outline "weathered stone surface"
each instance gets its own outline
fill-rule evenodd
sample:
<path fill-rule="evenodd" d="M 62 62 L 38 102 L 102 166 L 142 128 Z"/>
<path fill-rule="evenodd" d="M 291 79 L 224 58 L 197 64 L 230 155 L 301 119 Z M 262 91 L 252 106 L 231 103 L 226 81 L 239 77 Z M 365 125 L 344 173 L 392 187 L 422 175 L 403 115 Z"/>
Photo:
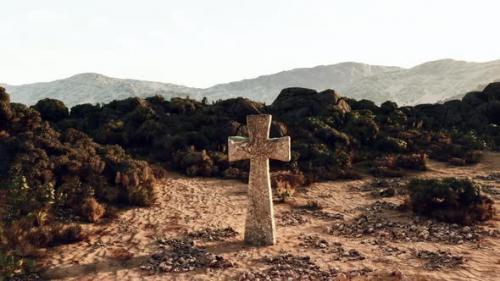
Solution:
<path fill-rule="evenodd" d="M 245 230 L 245 243 L 258 246 L 268 245 L 272 245 L 276 243 L 276 235 L 269 168 L 269 159 L 273 159 L 283 161 L 290 161 L 290 138 L 286 137 L 269 139 L 269 135 L 271 122 L 271 115 L 249 115 L 247 118 L 247 125 L 249 138 L 239 137 L 230 137 L 228 141 L 228 147 L 229 161 L 250 160 L 250 168 L 248 198 L 249 202 L 248 207 Z"/>
<path fill-rule="evenodd" d="M 320 92 L 311 89 L 299 88 L 284 88 L 270 107 L 274 113 L 281 117 L 282 120 L 300 120 L 309 116 L 330 114 L 334 112 L 344 114 L 351 111 L 350 105 L 338 93 L 333 90 L 327 90 Z"/>

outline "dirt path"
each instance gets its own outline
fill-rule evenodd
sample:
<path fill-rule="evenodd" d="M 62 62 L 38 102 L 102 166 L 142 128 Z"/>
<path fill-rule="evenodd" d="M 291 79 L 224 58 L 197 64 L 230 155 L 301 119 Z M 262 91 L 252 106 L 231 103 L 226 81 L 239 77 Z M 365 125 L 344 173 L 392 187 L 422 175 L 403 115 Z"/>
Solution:
<path fill-rule="evenodd" d="M 94 233 L 87 241 L 49 249 L 42 263 L 48 270 L 44 273 L 48 279 L 72 280 L 235 280 L 243 271 L 263 269 L 267 266 L 258 261 L 264 256 L 272 256 L 285 252 L 297 255 L 307 255 L 322 268 L 327 269 L 332 267 L 345 271 L 366 268 L 388 271 L 399 270 L 407 276 L 424 276 L 431 280 L 495 280 L 500 270 L 500 238 L 486 237 L 480 244 L 471 242 L 455 245 L 438 242 L 415 242 L 387 241 L 386 246 L 374 245 L 372 237 L 362 235 L 357 238 L 328 234 L 327 229 L 340 220 L 327 220 L 308 215 L 301 216 L 307 221 L 296 225 L 283 226 L 283 216 L 289 214 L 291 207 L 286 204 L 275 204 L 278 227 L 278 244 L 272 247 L 258 248 L 247 248 L 242 243 L 246 201 L 246 185 L 240 182 L 216 179 L 188 178 L 173 174 L 160 184 L 160 199 L 154 207 L 127 210 L 121 213 L 117 219 L 105 225 L 85 226 Z M 206 270 L 187 273 L 169 273 L 150 275 L 139 267 L 152 255 L 160 249 L 156 238 L 179 238 L 189 231 L 198 230 L 206 227 L 215 228 L 231 227 L 239 232 L 239 236 L 220 242 L 201 243 L 208 250 L 236 264 L 233 268 L 221 270 Z M 344 221 L 349 221 L 377 200 L 398 203 L 402 202 L 402 196 L 387 198 L 376 198 L 358 188 L 368 183 L 371 179 L 322 183 L 311 185 L 306 192 L 298 192 L 296 196 L 298 205 L 312 199 L 322 203 L 325 212 L 344 215 Z M 416 175 L 420 177 L 482 177 L 495 172 L 500 173 L 500 154 L 488 153 L 482 163 L 471 167 L 450 167 L 444 164 L 432 162 L 430 171 Z M 413 250 L 445 250 L 465 258 L 465 264 L 457 268 L 431 271 L 424 268 L 424 261 L 415 257 Z M 336 259 L 333 254 L 313 248 L 305 248 L 300 238 L 305 235 L 318 236 L 332 245 L 342 245 L 343 249 L 356 249 L 365 259 L 359 260 Z M 482 178 L 478 180 L 498 191 L 500 187 L 500 181 Z M 486 227 L 490 229 L 500 229 L 498 214 Z M 496 208 L 500 211 L 500 201 L 496 198 Z M 390 216 L 399 216 L 397 212 L 389 212 Z M 400 220 L 409 220 L 408 216 L 400 216 Z M 388 254 L 387 249 L 398 249 Z"/>

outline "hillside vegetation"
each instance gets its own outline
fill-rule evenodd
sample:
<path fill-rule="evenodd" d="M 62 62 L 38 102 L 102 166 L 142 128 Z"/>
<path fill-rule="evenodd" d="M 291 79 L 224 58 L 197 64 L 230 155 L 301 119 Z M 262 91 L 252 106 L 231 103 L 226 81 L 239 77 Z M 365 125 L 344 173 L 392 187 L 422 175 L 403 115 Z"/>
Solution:
<path fill-rule="evenodd" d="M 469 91 L 477 89 L 482 90 L 487 84 L 500 79 L 500 60 L 480 63 L 444 59 L 424 63 L 411 68 L 405 68 L 349 62 L 305 68 L 294 69 L 243 80 L 220 84 L 207 88 L 195 88 L 167 83 L 115 78 L 93 73 L 82 73 L 63 79 L 47 82 L 19 85 L 3 85 L 11 95 L 11 100 L 33 106 L 38 100 L 46 98 L 60 99 L 69 107 L 85 103 L 108 103 L 112 101 L 133 97 L 145 98 L 157 95 L 166 99 L 189 96 L 200 100 L 204 97 L 211 101 L 240 97 L 269 104 L 274 101 L 281 90 L 288 87 L 300 87 L 318 90 L 333 88 L 347 97 L 358 99 L 368 99 L 378 104 L 390 99 L 401 105 L 413 105 L 423 103 L 433 103 L 461 97 Z"/>
<path fill-rule="evenodd" d="M 84 235 L 79 227 L 66 224 L 75 221 L 97 222 L 117 207 L 130 205 L 149 206 L 155 199 L 155 180 L 163 175 L 161 167 L 175 170 L 190 176 L 222 177 L 245 180 L 248 176 L 248 162 L 230 164 L 227 159 L 227 136 L 247 134 L 246 115 L 265 113 L 273 115 L 271 137 L 292 136 L 292 160 L 288 163 L 272 163 L 272 169 L 309 182 L 342 178 L 357 178 L 368 172 L 376 176 L 399 177 L 409 170 L 420 171 L 425 170 L 428 157 L 455 165 L 468 165 L 480 161 L 482 149 L 498 150 L 500 146 L 500 83 L 492 83 L 480 92 L 469 93 L 461 100 L 450 101 L 443 104 L 423 104 L 412 107 L 399 107 L 395 102 L 386 102 L 379 106 L 368 100 L 355 100 L 342 97 L 332 89 L 320 92 L 303 88 L 289 88 L 282 91 L 270 106 L 242 98 L 222 100 L 210 104 L 186 98 L 174 98 L 166 100 L 158 96 L 147 98 L 129 98 L 102 105 L 82 104 L 68 109 L 61 100 L 43 99 L 32 107 L 10 102 L 10 96 L 0 87 L 0 207 L 0 264 L 11 273 L 25 266 L 20 258 L 35 255 L 37 247 L 48 247 L 83 239 Z"/>
<path fill-rule="evenodd" d="M 379 106 L 368 100 L 356 100 L 340 97 L 333 89 L 320 92 L 302 88 L 290 88 L 283 90 L 275 101 L 269 106 L 243 98 L 228 99 L 210 104 L 184 98 L 174 98 L 169 101 L 156 97 L 144 99 L 134 98 L 112 102 L 103 106 L 86 104 L 73 107 L 68 115 L 56 118 L 56 109 L 43 110 L 57 101 L 45 100 L 35 105 L 46 119 L 53 119 L 54 126 L 62 131 L 71 128 L 87 133 L 98 143 L 120 145 L 128 152 L 142 159 L 160 163 L 191 176 L 212 176 L 234 178 L 246 178 L 247 163 L 228 164 L 226 152 L 227 136 L 246 135 L 245 117 L 250 114 L 268 113 L 273 115 L 271 137 L 290 135 L 292 139 L 292 161 L 284 164 L 275 163 L 275 167 L 305 174 L 309 180 L 331 179 L 356 176 L 359 171 L 368 171 L 376 175 L 387 176 L 401 176 L 405 169 L 424 170 L 427 157 L 457 165 L 473 164 L 479 161 L 481 149 L 496 149 L 500 148 L 500 92 L 498 83 L 493 83 L 481 92 L 473 92 L 466 95 L 463 100 L 450 101 L 443 104 L 424 104 L 413 107 L 400 107 L 392 102 L 386 102 Z M 60 110 L 68 112 L 61 103 Z"/>

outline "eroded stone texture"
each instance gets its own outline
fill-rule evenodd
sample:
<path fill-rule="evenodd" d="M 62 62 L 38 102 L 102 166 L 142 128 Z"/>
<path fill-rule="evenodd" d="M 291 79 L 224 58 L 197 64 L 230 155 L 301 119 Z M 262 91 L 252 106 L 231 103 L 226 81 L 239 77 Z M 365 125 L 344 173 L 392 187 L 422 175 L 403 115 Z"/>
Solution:
<path fill-rule="evenodd" d="M 229 137 L 228 144 L 229 161 L 250 160 L 250 166 L 248 196 L 249 201 L 246 219 L 245 232 L 245 243 L 258 246 L 267 245 L 272 245 L 276 243 L 276 236 L 269 168 L 269 159 L 273 159 L 283 161 L 290 161 L 290 137 L 274 138 L 270 139 L 269 136 L 271 121 L 271 115 L 247 115 L 247 125 L 249 133 L 249 138 L 239 137 Z"/>

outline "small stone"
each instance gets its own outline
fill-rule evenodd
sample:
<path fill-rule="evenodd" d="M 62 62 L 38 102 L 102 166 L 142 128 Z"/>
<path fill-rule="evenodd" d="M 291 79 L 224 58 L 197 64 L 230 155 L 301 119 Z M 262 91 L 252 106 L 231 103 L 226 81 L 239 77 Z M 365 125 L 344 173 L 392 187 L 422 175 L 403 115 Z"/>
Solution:
<path fill-rule="evenodd" d="M 418 234 L 418 237 L 423 239 L 426 240 L 429 238 L 429 232 L 426 230 L 423 231 Z"/>
<path fill-rule="evenodd" d="M 172 267 L 167 265 L 165 262 L 161 262 L 163 263 L 160 263 L 159 268 L 161 271 L 166 272 L 170 271 Z"/>
<path fill-rule="evenodd" d="M 349 279 L 347 275 L 343 273 L 342 273 L 338 275 L 337 275 L 334 280 L 335 281 L 349 281 Z"/>

